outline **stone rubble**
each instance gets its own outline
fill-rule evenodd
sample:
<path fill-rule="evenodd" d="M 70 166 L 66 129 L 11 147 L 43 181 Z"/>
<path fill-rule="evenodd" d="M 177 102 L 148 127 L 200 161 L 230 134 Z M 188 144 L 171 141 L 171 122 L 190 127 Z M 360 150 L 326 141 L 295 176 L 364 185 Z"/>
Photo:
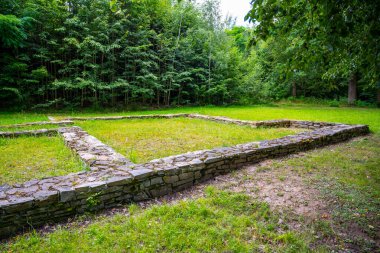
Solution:
<path fill-rule="evenodd" d="M 245 165 L 255 163 L 266 159 L 311 149 L 347 140 L 356 136 L 364 135 L 370 133 L 367 125 L 349 125 L 332 123 L 286 120 L 256 121 L 257 122 L 231 119 L 223 117 L 208 116 L 192 114 L 172 114 L 170 115 L 151 115 L 122 117 L 125 119 L 138 118 L 162 118 L 185 117 L 216 121 L 222 123 L 245 125 L 256 127 L 293 127 L 309 129 L 309 131 L 272 140 L 242 144 L 234 146 L 197 151 L 153 160 L 144 164 L 134 164 L 97 139 L 78 127 L 67 127 L 57 130 L 63 137 L 67 146 L 74 150 L 86 164 L 90 167 L 90 171 L 75 173 L 64 176 L 33 180 L 24 183 L 11 186 L 7 185 L 0 186 L 0 238 L 9 236 L 18 230 L 32 226 L 39 226 L 49 222 L 55 222 L 86 211 L 93 211 L 113 207 L 122 203 L 139 201 L 164 195 L 172 192 L 179 191 L 198 183 L 229 172 Z M 121 119 L 121 117 L 96 117 L 89 120 L 107 119 L 105 120 Z M 70 118 L 74 120 L 84 120 L 87 118 Z"/>

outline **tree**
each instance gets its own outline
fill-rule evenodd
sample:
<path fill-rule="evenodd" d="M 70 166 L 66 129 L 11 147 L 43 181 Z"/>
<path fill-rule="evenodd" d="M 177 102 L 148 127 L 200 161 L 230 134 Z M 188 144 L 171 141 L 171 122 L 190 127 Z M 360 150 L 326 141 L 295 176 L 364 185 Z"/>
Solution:
<path fill-rule="evenodd" d="M 254 43 L 260 40 L 265 40 L 271 37 L 277 38 L 281 37 L 286 38 L 291 42 L 289 50 L 293 45 L 297 45 L 296 50 L 290 54 L 294 60 L 291 68 L 300 70 L 309 73 L 313 65 L 319 66 L 317 70 L 322 78 L 339 87 L 343 78 L 349 83 L 350 95 L 349 102 L 352 103 L 356 98 L 356 88 L 357 82 L 361 82 L 366 89 L 374 90 L 375 86 L 379 79 L 379 47 L 380 21 L 378 16 L 380 5 L 378 1 L 360 1 L 354 0 L 337 2 L 325 1 L 286 1 L 278 0 L 272 1 L 254 0 L 252 4 L 252 9 L 245 18 L 256 24 L 254 35 L 252 39 Z"/>

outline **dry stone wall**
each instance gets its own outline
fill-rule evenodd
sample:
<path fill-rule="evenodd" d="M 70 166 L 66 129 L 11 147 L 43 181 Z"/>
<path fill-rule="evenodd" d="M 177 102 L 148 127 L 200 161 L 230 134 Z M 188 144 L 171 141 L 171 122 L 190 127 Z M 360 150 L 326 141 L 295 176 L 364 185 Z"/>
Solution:
<path fill-rule="evenodd" d="M 106 145 L 93 136 L 90 135 L 79 127 L 72 127 L 60 128 L 58 131 L 63 137 L 67 146 L 76 152 L 79 156 L 89 167 L 93 171 L 119 167 L 120 166 L 134 164 L 131 162 L 122 155 L 118 153 L 110 147 Z"/>
<path fill-rule="evenodd" d="M 1 132 L 0 130 L 0 138 L 14 138 L 24 136 L 52 136 L 57 134 L 58 130 L 59 129 L 41 129 L 37 130 L 23 130 L 11 132 Z"/>
<path fill-rule="evenodd" d="M 31 122 L 19 124 L 8 125 L 4 125 L 0 126 L 0 130 L 2 128 L 14 128 L 30 126 L 34 126 L 39 125 L 39 126 L 48 125 L 57 125 L 59 126 L 70 125 L 74 124 L 74 122 L 70 120 L 65 120 L 61 121 L 47 121 L 35 122 Z"/>
<path fill-rule="evenodd" d="M 317 122 L 286 120 L 264 121 L 246 121 L 210 116 L 186 114 L 176 115 L 155 115 L 135 116 L 131 118 L 140 118 L 157 117 L 162 118 L 185 117 L 196 118 L 224 123 L 243 125 L 249 125 L 253 127 L 293 127 L 310 129 L 310 131 L 277 139 L 258 142 L 254 142 L 228 147 L 197 151 L 159 159 L 143 164 L 133 164 L 115 151 L 78 127 L 61 128 L 59 131 L 68 146 L 73 149 L 90 168 L 90 170 L 65 176 L 34 180 L 21 184 L 10 186 L 6 185 L 0 186 L 0 237 L 6 237 L 23 228 L 34 227 L 50 222 L 55 222 L 86 211 L 93 211 L 113 207 L 122 203 L 139 201 L 161 196 L 173 192 L 181 190 L 221 174 L 227 173 L 242 166 L 258 162 L 266 159 L 315 148 L 347 140 L 353 137 L 368 134 L 369 128 L 365 125 L 351 125 Z M 97 117 L 90 120 L 110 119 Z"/>
<path fill-rule="evenodd" d="M 7 138 L 14 138 L 24 136 L 43 136 L 45 135 L 50 136 L 55 135 L 59 132 L 57 128 L 55 129 L 48 129 L 28 130 L 6 131 L 0 131 L 0 137 Z M 60 121 L 50 122 L 52 121 L 32 122 L 19 124 L 9 125 L 4 125 L 0 126 L 0 130 L 4 129 L 5 130 L 11 128 L 20 128 L 30 126 L 44 126 L 49 125 L 64 126 L 73 124 L 75 122 L 68 120 L 63 120 L 65 121 Z"/>

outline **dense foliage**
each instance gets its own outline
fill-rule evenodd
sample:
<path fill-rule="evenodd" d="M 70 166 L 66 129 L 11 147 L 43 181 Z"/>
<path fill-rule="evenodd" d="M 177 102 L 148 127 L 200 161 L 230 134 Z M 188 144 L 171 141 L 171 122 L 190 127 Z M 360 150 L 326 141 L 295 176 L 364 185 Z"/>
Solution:
<path fill-rule="evenodd" d="M 302 0 L 292 0 L 288 1 L 278 0 L 252 0 L 253 7 L 246 18 L 256 24 L 251 43 L 256 45 L 254 52 L 256 56 L 252 66 L 257 69 L 252 73 L 253 79 L 261 79 L 262 91 L 267 91 L 270 97 L 276 96 L 283 97 L 292 89 L 293 96 L 298 95 L 337 98 L 346 93 L 348 88 L 348 102 L 353 103 L 357 98 L 357 91 L 359 91 L 359 98 L 365 100 L 380 99 L 380 2 L 351 0 L 339 1 L 317 0 L 306 1 Z"/>
<path fill-rule="evenodd" d="M 218 0 L 204 0 L 201 4 L 186 0 L 3 0 L 0 9 L 0 106 L 28 108 L 55 107 L 84 107 L 125 106 L 136 105 L 165 106 L 191 104 L 212 104 L 253 103 L 297 95 L 330 98 L 338 98 L 347 95 L 347 84 L 351 83 L 351 88 L 358 83 L 359 99 L 375 101 L 379 80 L 379 7 L 377 1 L 344 1 L 340 4 L 333 5 L 326 1 L 252 1 L 253 9 L 247 16 L 254 24 L 254 28 L 236 27 L 231 19 L 221 19 Z"/>
<path fill-rule="evenodd" d="M 2 104 L 22 103 L 27 105 L 54 106 L 70 105 L 79 106 L 97 105 L 110 106 L 135 103 L 155 105 L 229 103 L 235 100 L 238 87 L 240 54 L 234 47 L 233 42 L 224 32 L 226 25 L 221 20 L 217 1 L 207 1 L 201 6 L 186 1 L 174 2 L 167 0 L 133 0 L 119 1 L 110 6 L 110 0 L 24 0 L 20 1 L 6 0 L 6 4 L 1 6 L 0 27 L 2 36 L 0 85 Z"/>

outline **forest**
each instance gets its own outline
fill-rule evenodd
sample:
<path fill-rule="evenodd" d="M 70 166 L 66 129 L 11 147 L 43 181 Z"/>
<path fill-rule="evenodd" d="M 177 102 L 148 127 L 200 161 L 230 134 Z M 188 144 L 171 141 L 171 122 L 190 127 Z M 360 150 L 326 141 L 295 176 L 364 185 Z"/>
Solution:
<path fill-rule="evenodd" d="M 236 26 L 233 17 L 223 17 L 220 13 L 220 4 L 218 0 L 207 0 L 200 3 L 188 0 L 3 0 L 0 6 L 0 104 L 1 108 L 36 109 L 51 108 L 55 109 L 88 107 L 101 108 L 105 107 L 126 108 L 137 105 L 151 106 L 253 104 L 288 98 L 305 98 L 309 97 L 345 101 L 353 105 L 360 101 L 370 104 L 380 103 L 380 1 L 363 1 L 353 0 L 341 1 L 269 0 L 252 0 L 252 8 L 246 17 L 252 26 Z"/>

